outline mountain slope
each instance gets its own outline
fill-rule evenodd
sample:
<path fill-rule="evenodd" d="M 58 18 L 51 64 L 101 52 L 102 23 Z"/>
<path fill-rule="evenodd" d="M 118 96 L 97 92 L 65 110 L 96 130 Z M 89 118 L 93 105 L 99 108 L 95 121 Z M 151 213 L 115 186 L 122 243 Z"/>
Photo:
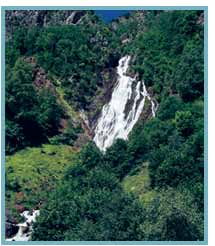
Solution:
<path fill-rule="evenodd" d="M 23 163 L 16 158 L 19 154 L 18 150 L 31 146 L 37 146 L 32 152 L 31 158 L 35 157 L 35 165 L 45 168 L 50 175 L 49 184 L 55 183 L 54 170 L 49 165 L 49 160 L 41 160 L 38 156 L 42 144 L 48 143 L 63 151 L 67 149 L 63 144 L 72 145 L 74 150 L 77 145 L 79 150 L 72 165 L 66 164 L 60 171 L 60 178 L 54 190 L 47 192 L 47 199 L 41 204 L 40 215 L 34 225 L 32 240 L 57 240 L 61 241 L 72 240 L 136 240 L 191 241 L 204 240 L 204 62 L 204 17 L 202 11 L 133 11 L 129 16 L 125 16 L 107 25 L 95 16 L 93 12 L 85 12 L 87 17 L 74 25 L 65 24 L 65 13 L 54 13 L 47 26 L 31 22 L 30 26 L 23 30 L 18 28 L 11 33 L 13 38 L 6 41 L 6 141 L 8 154 L 14 153 L 14 164 L 17 168 L 16 172 L 10 173 L 8 188 L 19 175 Z M 113 140 L 102 153 L 93 142 L 89 141 L 97 132 L 103 143 L 112 135 Z M 128 127 L 124 139 L 116 139 L 122 129 L 116 126 Z M 55 15 L 60 16 L 64 18 L 60 25 L 55 25 Z M 36 66 L 36 78 L 34 74 L 35 68 L 28 59 L 34 59 Z M 145 96 L 144 109 L 137 110 Z M 152 112 L 153 104 L 160 106 Z M 23 182 L 20 189 L 26 189 Z M 125 65 L 129 57 L 129 67 Z M 60 152 L 55 158 L 61 158 Z M 121 70 L 116 71 L 120 64 Z M 27 149 L 20 153 L 31 151 Z"/>

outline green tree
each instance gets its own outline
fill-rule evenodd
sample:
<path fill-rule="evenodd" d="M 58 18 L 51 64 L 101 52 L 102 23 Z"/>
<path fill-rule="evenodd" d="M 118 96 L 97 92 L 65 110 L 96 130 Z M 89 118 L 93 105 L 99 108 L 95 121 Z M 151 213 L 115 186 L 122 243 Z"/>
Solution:
<path fill-rule="evenodd" d="M 193 198 L 192 194 L 187 190 L 183 187 L 183 191 L 177 191 L 171 188 L 159 191 L 159 195 L 149 203 L 145 204 L 146 214 L 145 222 L 141 225 L 141 229 L 147 241 L 151 240 L 160 241 L 164 240 L 167 241 L 190 241 L 203 240 L 203 217 L 199 213 Z"/>
<path fill-rule="evenodd" d="M 175 117 L 175 122 L 176 128 L 178 131 L 183 137 L 187 137 L 192 134 L 194 125 L 194 122 L 192 114 L 190 111 L 177 111 Z"/>
<path fill-rule="evenodd" d="M 41 90 L 40 89 L 37 99 L 39 103 L 39 108 L 40 116 L 38 120 L 39 120 L 41 125 L 42 125 L 45 132 L 47 136 L 52 136 L 57 134 L 60 126 L 60 119 L 61 119 L 63 115 L 63 111 L 61 107 L 58 103 L 56 99 L 56 97 L 53 91 L 49 88 L 45 88 Z"/>

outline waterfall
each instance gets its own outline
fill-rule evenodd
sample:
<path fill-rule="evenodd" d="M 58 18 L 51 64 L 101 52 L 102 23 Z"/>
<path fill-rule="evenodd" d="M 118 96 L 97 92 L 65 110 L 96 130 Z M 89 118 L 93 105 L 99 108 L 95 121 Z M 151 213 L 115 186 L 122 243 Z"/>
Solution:
<path fill-rule="evenodd" d="M 133 78 L 126 75 L 129 66 L 130 56 L 125 56 L 119 60 L 119 64 L 117 68 L 118 79 L 115 88 L 114 88 L 110 102 L 103 106 L 100 118 L 99 117 L 95 131 L 94 141 L 100 150 L 104 151 L 111 146 L 115 139 L 119 138 L 127 140 L 128 136 L 129 132 L 130 132 L 138 120 L 144 107 L 146 97 L 151 103 L 152 116 L 155 117 L 156 108 L 155 104 L 148 93 L 146 89 L 145 85 L 143 81 L 136 81 L 136 77 Z M 126 109 L 130 106 L 130 111 L 126 113 Z"/>

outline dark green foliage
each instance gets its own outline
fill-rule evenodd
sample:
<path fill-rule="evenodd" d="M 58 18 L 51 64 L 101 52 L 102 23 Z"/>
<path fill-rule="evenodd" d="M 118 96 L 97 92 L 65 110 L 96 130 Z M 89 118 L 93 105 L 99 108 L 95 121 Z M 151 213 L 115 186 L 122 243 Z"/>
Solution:
<path fill-rule="evenodd" d="M 21 126 L 13 121 L 12 121 L 6 119 L 5 125 L 6 129 L 5 128 L 6 138 L 6 153 L 12 153 L 19 149 L 23 147 L 23 141 L 24 137 L 23 135 Z"/>
<path fill-rule="evenodd" d="M 203 101 L 199 100 L 192 103 L 182 103 L 172 98 L 161 103 L 162 107 L 170 102 L 172 104 L 161 113 L 161 109 L 158 113 L 159 118 L 153 119 L 144 124 L 139 122 L 137 127 L 131 135 L 128 144 L 136 143 L 133 147 L 133 153 L 127 154 L 128 158 L 136 159 L 135 151 L 144 146 L 144 151 L 138 152 L 137 158 L 145 161 L 149 160 L 149 172 L 151 180 L 151 187 L 159 192 L 161 188 L 164 192 L 159 196 L 162 197 L 166 191 L 170 187 L 180 191 L 185 189 L 189 191 L 182 205 L 183 209 L 188 209 L 190 205 L 185 201 L 192 195 L 192 202 L 195 206 L 195 212 L 191 215 L 187 215 L 179 214 L 173 209 L 172 213 L 169 218 L 163 211 L 161 214 L 161 219 L 153 217 L 157 212 L 152 210 L 152 218 L 150 222 L 145 225 L 150 229 L 145 228 L 146 232 L 146 240 L 201 240 L 202 236 L 204 203 L 204 149 L 203 112 Z M 171 195 L 168 193 L 166 198 L 164 198 L 163 202 L 170 199 Z M 195 221 L 193 216 L 197 216 L 199 222 Z M 177 201 L 174 201 L 174 205 L 178 206 Z M 161 227 L 160 223 L 167 223 Z M 172 105 L 175 100 L 176 104 Z M 156 206 L 152 204 L 149 206 Z"/>
<path fill-rule="evenodd" d="M 135 153 L 135 148 L 138 149 L 141 145 L 146 146 L 143 152 L 139 152 L 138 160 L 142 155 L 142 160 L 149 160 L 150 162 L 149 167 L 152 186 L 162 187 L 168 185 L 175 187 L 179 184 L 185 182 L 189 187 L 189 183 L 194 183 L 199 181 L 203 182 L 204 167 L 203 158 L 203 146 L 204 142 L 203 133 L 203 108 L 201 108 L 201 101 L 188 105 L 184 105 L 184 111 L 176 111 L 174 116 L 172 118 L 173 113 L 171 108 L 164 110 L 164 114 L 160 114 L 160 118 L 168 119 L 166 120 L 152 119 L 152 120 L 143 125 L 139 124 L 137 128 L 139 134 L 132 134 L 129 143 L 136 142 L 136 145 L 133 145 L 133 152 Z M 169 110 L 170 115 L 166 115 L 166 111 Z M 199 108 L 199 112 L 195 111 L 197 106 Z M 144 139 L 144 143 L 139 140 Z M 133 158 L 136 158 L 135 154 Z"/>
<path fill-rule="evenodd" d="M 66 178 L 59 188 L 51 195 L 48 203 L 42 208 L 40 217 L 34 227 L 33 240 L 42 240 L 46 241 L 57 240 L 99 240 L 138 240 L 142 237 L 139 231 L 139 225 L 143 222 L 144 216 L 143 210 L 139 204 L 132 195 L 125 194 L 120 186 L 116 175 L 108 169 L 104 163 L 103 157 L 94 144 L 88 144 L 81 152 L 77 161 L 77 165 L 67 171 Z"/>
<path fill-rule="evenodd" d="M 179 63 L 178 66 L 181 69 L 177 69 L 175 73 L 175 81 L 176 87 L 184 101 L 190 101 L 202 95 L 204 90 L 204 66 L 203 59 L 204 61 L 203 52 L 203 38 L 197 36 L 192 40 L 187 42 L 185 46 Z"/>
<path fill-rule="evenodd" d="M 158 196 L 149 203 L 145 205 L 146 213 L 147 215 L 144 222 L 141 226 L 141 230 L 143 231 L 145 236 L 145 240 L 152 240 L 181 241 L 190 241 L 203 240 L 202 219 L 203 219 L 199 213 L 194 201 L 193 195 L 185 189 L 177 191 L 171 188 L 168 188 L 164 190 L 159 190 Z"/>
<path fill-rule="evenodd" d="M 19 58 L 12 69 L 6 71 L 6 146 L 7 153 L 11 153 L 26 146 L 35 146 L 47 141 L 47 136 L 52 136 L 58 132 L 59 121 L 62 115 L 62 111 L 56 101 L 56 98 L 50 90 L 45 88 L 38 92 L 36 90 L 33 81 L 32 67 L 21 58 Z"/>
<path fill-rule="evenodd" d="M 36 27 L 30 28 L 32 29 L 18 28 L 14 33 L 13 40 L 7 43 L 7 57 L 9 65 L 14 63 L 14 59 L 11 53 L 12 52 L 18 55 L 33 56 L 36 58 L 37 63 L 43 67 L 46 71 L 58 77 L 63 83 L 66 93 L 66 99 L 74 106 L 78 109 L 82 108 L 86 109 L 95 93 L 100 82 L 100 77 L 99 72 L 106 66 L 110 52 L 107 48 L 111 34 L 108 28 L 91 13 L 89 11 L 88 15 L 89 21 L 96 22 L 89 27 L 87 24 L 79 25 L 64 25 L 44 28 Z"/>
<path fill-rule="evenodd" d="M 38 98 L 40 114 L 40 123 L 43 127 L 44 130 L 48 136 L 52 136 L 58 133 L 59 123 L 63 113 L 62 110 L 58 104 L 56 100 L 56 97 L 54 96 L 52 91 L 48 89 L 44 89 L 39 92 Z"/>
<path fill-rule="evenodd" d="M 34 144 L 38 144 L 44 137 L 42 131 L 42 127 L 37 119 L 38 115 L 36 109 L 37 111 L 37 97 L 35 89 L 33 85 L 33 81 L 32 75 L 31 66 L 26 63 L 20 58 L 15 64 L 14 68 L 7 74 L 6 89 L 6 118 L 8 119 L 6 129 L 6 136 L 11 136 L 6 139 L 6 145 L 9 153 L 18 148 L 28 145 Z M 18 139 L 16 140 L 16 135 Z M 21 141 L 19 139 L 22 138 Z"/>
<path fill-rule="evenodd" d="M 55 201 L 47 207 L 44 208 L 34 228 L 33 239 L 47 241 L 56 240 L 60 241 L 64 240 L 68 241 L 75 240 L 79 241 L 82 240 L 98 241 L 105 240 L 138 240 L 137 235 L 138 237 L 137 231 L 139 224 L 141 221 L 141 208 L 137 203 L 133 201 L 133 198 L 125 195 L 121 189 L 111 191 L 107 188 L 93 189 L 88 188 L 87 191 L 82 190 L 82 195 L 77 190 L 74 194 L 70 188 L 63 186 L 65 187 L 61 187 L 61 192 L 63 191 L 65 195 L 62 198 L 62 193 L 58 194 L 55 194 Z"/>
<path fill-rule="evenodd" d="M 66 99 L 76 107 L 85 109 L 89 103 L 92 96 L 94 96 L 97 89 L 97 84 L 99 80 L 98 73 L 99 69 L 104 65 L 102 61 L 105 56 L 97 42 L 92 44 L 91 42 L 96 32 L 101 32 L 95 25 L 95 29 L 87 29 L 83 26 L 60 26 L 62 27 L 49 28 L 45 29 L 40 35 L 36 44 L 38 52 L 36 52 L 38 63 L 42 65 L 46 70 L 51 72 L 63 80 L 63 85 L 66 89 Z"/>
<path fill-rule="evenodd" d="M 177 111 L 175 117 L 175 123 L 177 131 L 185 138 L 191 135 L 192 133 L 194 124 L 193 119 L 192 113 L 189 111 Z"/>
<path fill-rule="evenodd" d="M 127 174 L 131 168 L 130 166 L 130 169 L 127 163 L 127 144 L 124 140 L 118 139 L 115 144 L 112 145 L 107 151 L 105 157 L 105 162 L 112 171 L 113 169 L 115 173 L 121 178 Z"/>
<path fill-rule="evenodd" d="M 139 73 L 140 77 L 145 80 L 146 84 L 153 87 L 155 93 L 159 94 L 159 100 L 161 96 L 166 96 L 170 92 L 179 94 L 185 102 L 192 101 L 203 94 L 204 84 L 204 77 L 203 73 L 204 69 L 203 49 L 204 45 L 203 36 L 203 25 L 198 23 L 198 19 L 202 12 L 200 11 L 178 11 L 154 13 L 151 11 L 146 16 L 146 23 L 147 31 L 139 34 L 135 40 L 136 44 L 132 43 L 132 50 L 137 56 L 134 66 L 134 70 Z"/>
<path fill-rule="evenodd" d="M 157 114 L 157 117 L 162 120 L 167 120 L 173 118 L 174 118 L 176 111 L 183 109 L 184 104 L 180 97 L 174 96 L 170 96 L 166 98 L 160 103 Z"/>
<path fill-rule="evenodd" d="M 11 166 L 9 169 L 8 167 L 7 173 L 5 177 L 5 187 L 8 192 L 9 190 L 13 192 L 20 192 L 21 188 L 20 190 L 21 187 L 17 178 L 15 178 L 12 182 L 10 181 L 9 183 L 8 176 L 9 175 L 12 173 L 13 173 L 13 169 Z M 8 193 L 5 195 L 9 197 L 10 196 Z"/>

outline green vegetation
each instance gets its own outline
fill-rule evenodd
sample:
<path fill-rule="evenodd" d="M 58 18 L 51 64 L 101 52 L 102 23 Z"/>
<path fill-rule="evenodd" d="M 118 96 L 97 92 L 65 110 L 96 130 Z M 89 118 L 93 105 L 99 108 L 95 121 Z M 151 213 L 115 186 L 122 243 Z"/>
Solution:
<path fill-rule="evenodd" d="M 12 212 L 16 203 L 29 209 L 41 203 L 41 214 L 34 226 L 32 240 L 56 241 L 73 240 L 132 240 L 195 241 L 204 239 L 204 99 L 204 63 L 203 59 L 204 27 L 201 22 L 202 11 L 145 11 L 143 16 L 136 11 L 123 20 L 106 25 L 90 11 L 88 18 L 89 23 L 84 22 L 79 25 L 70 25 L 24 28 L 15 30 L 13 37 L 6 45 L 6 152 L 13 155 L 7 157 L 6 172 L 6 196 L 7 206 Z M 81 130 L 75 110 L 88 110 L 97 93 L 102 90 L 101 73 L 116 66 L 118 58 L 128 53 L 133 57 L 130 71 L 144 81 L 150 94 L 159 104 L 156 117 L 148 120 L 140 119 L 130 134 L 128 141 L 118 139 L 105 153 L 101 153 L 97 147 L 91 142 L 76 153 L 69 145 L 73 145 Z M 32 57 L 51 79 L 54 90 L 46 87 L 39 88 L 34 84 L 34 68 L 25 58 Z M 62 127 L 60 123 L 66 117 L 67 126 Z M 35 148 L 28 147 L 39 146 L 44 143 L 53 144 Z"/>
<path fill-rule="evenodd" d="M 81 25 L 64 25 L 44 28 L 38 27 L 27 28 L 19 27 L 15 30 L 13 36 L 6 44 L 6 147 L 6 153 L 11 154 L 20 149 L 30 146 L 37 146 L 43 143 L 49 143 L 48 139 L 59 134 L 60 124 L 60 120 L 65 115 L 70 118 L 73 130 L 70 130 L 69 136 L 73 135 L 71 143 L 62 134 L 58 137 L 54 138 L 54 143 L 73 144 L 80 131 L 80 126 L 76 128 L 73 124 L 77 117 L 73 110 L 87 109 L 89 105 L 96 93 L 98 86 L 101 86 L 100 73 L 107 65 L 108 61 L 109 51 L 107 47 L 111 32 L 95 15 L 89 12 L 88 14 L 89 23 L 79 24 Z M 37 65 L 41 66 L 52 80 L 51 88 L 44 86 L 38 90 L 35 81 L 34 67 L 25 58 L 33 58 Z M 56 91 L 51 90 L 56 83 Z M 92 23 L 89 29 L 89 24 Z"/>
<path fill-rule="evenodd" d="M 88 144 L 81 152 L 74 166 L 69 168 L 62 183 L 55 192 L 50 195 L 49 200 L 41 210 L 41 215 L 38 219 L 35 225 L 33 235 L 33 240 L 46 240 L 44 241 L 56 240 L 60 241 L 65 240 L 139 240 L 141 236 L 138 232 L 139 226 L 142 222 L 143 218 L 142 208 L 131 194 L 125 194 L 120 186 L 117 177 L 110 168 L 109 163 L 106 164 L 101 153 L 94 144 Z"/>
<path fill-rule="evenodd" d="M 147 204 L 145 204 L 145 210 L 146 218 L 140 229 L 145 234 L 145 240 L 158 240 L 181 241 L 179 240 L 188 241 L 203 240 L 203 228 L 202 217 L 199 213 L 191 193 L 183 189 L 182 191 L 175 190 L 172 188 L 168 188 L 164 190 L 159 190 L 156 197 L 151 201 Z"/>
<path fill-rule="evenodd" d="M 203 26 L 198 21 L 202 11 L 182 11 L 162 12 L 150 11 L 146 17 L 146 31 L 137 36 L 134 43 L 132 43 L 130 48 L 137 56 L 133 69 L 138 73 L 141 79 L 144 79 L 146 85 L 153 87 L 153 92 L 159 95 L 158 99 L 162 101 L 162 97 L 166 97 L 170 92 L 180 95 L 182 99 L 186 102 L 192 101 L 203 95 L 204 85 L 203 81 L 204 79 L 204 58 L 203 53 L 204 41 L 203 37 L 204 33 Z"/>
<path fill-rule="evenodd" d="M 193 240 L 198 240 L 203 238 L 203 215 L 198 212 L 198 208 L 192 193 L 183 187 L 175 189 L 169 187 L 164 189 L 151 188 L 148 166 L 146 162 L 141 169 L 137 173 L 126 176 L 123 181 L 122 185 L 125 191 L 132 193 L 137 197 L 144 208 L 145 218 L 144 222 L 140 226 L 140 230 L 144 236 L 144 240 L 150 241 L 155 240 L 182 240 L 186 241 Z"/>
<path fill-rule="evenodd" d="M 137 196 L 138 196 L 140 201 L 143 202 L 148 202 L 157 195 L 155 190 L 152 190 L 150 186 L 150 180 L 148 167 L 148 163 L 144 163 L 143 168 L 142 166 L 140 170 L 136 170 L 133 174 L 128 175 L 123 179 L 122 184 L 123 187 L 126 192 L 133 193 Z"/>
<path fill-rule="evenodd" d="M 62 109 L 57 103 L 56 98 L 53 93 L 49 88 L 42 88 L 41 90 L 37 91 L 33 83 L 33 79 L 32 66 L 20 57 L 16 62 L 13 68 L 10 69 L 10 73 L 7 69 L 6 74 L 7 79 L 6 82 L 6 153 L 10 154 L 27 146 L 36 146 L 44 142 L 47 142 L 47 138 L 57 134 L 60 123 L 60 119 L 62 116 Z"/>
<path fill-rule="evenodd" d="M 71 166 L 76 152 L 69 146 L 63 145 L 58 146 L 52 145 L 44 145 L 40 148 L 27 148 L 18 152 L 17 153 L 6 158 L 6 205 L 7 209 L 13 211 L 17 204 L 18 205 L 26 209 L 31 209 L 37 206 L 47 200 L 47 196 L 49 192 L 55 188 L 57 184 L 62 178 L 64 174 L 65 167 Z M 18 215 L 17 211 L 14 211 L 16 217 Z"/>
<path fill-rule="evenodd" d="M 118 165 L 114 167 L 115 159 L 110 160 L 106 156 L 101 154 L 94 144 L 88 144 L 80 153 L 73 166 L 68 169 L 63 180 L 56 190 L 49 195 L 49 200 L 41 209 L 41 214 L 34 227 L 33 240 L 43 240 L 47 241 L 54 240 L 62 241 L 69 240 L 126 240 L 130 241 L 135 240 L 203 240 L 203 217 L 199 210 L 197 203 L 191 191 L 182 186 L 175 188 L 168 187 L 164 188 L 152 188 L 150 185 L 150 180 L 147 163 L 139 170 L 134 170 L 130 175 L 123 178 L 121 183 L 121 175 L 124 165 Z M 124 153 L 125 163 L 129 153 Z M 110 148 L 118 148 L 118 142 Z"/>
<path fill-rule="evenodd" d="M 101 20 L 100 22 L 95 15 L 88 13 L 89 21 L 93 23 L 89 28 L 89 24 L 55 26 L 43 28 L 37 27 L 29 28 L 17 28 L 12 40 L 8 44 L 6 53 L 8 62 L 10 65 L 14 65 L 14 54 L 25 56 L 34 56 L 38 64 L 43 67 L 46 71 L 55 76 L 62 81 L 63 88 L 65 88 L 66 93 L 65 98 L 77 109 L 81 108 L 86 109 L 93 96 L 95 95 L 97 88 L 100 82 L 100 72 L 105 67 L 108 60 L 109 51 L 107 46 L 111 35 L 110 31 Z"/>

